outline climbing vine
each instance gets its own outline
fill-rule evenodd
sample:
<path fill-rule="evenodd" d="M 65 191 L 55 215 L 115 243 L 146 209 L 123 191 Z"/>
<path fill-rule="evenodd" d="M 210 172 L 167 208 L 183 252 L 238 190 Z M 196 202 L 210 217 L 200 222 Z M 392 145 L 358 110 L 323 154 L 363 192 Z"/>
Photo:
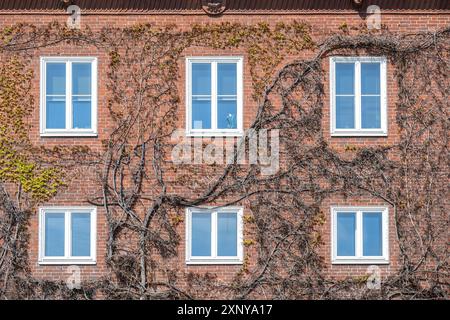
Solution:
<path fill-rule="evenodd" d="M 449 223 L 447 198 L 449 110 L 448 106 L 449 30 L 403 35 L 384 29 L 380 31 L 341 27 L 334 35 L 313 39 L 310 28 L 305 22 L 271 25 L 266 24 L 246 25 L 228 23 L 196 26 L 182 31 L 175 26 L 136 25 L 128 28 L 106 28 L 98 32 L 70 30 L 56 23 L 43 27 L 17 25 L 0 30 L 0 276 L 2 297 L 66 298 L 165 299 L 223 298 L 240 299 L 262 297 L 274 299 L 337 298 L 448 298 L 449 271 L 447 245 Z M 280 171 L 270 176 L 261 175 L 261 166 L 232 163 L 223 165 L 174 165 L 169 159 L 174 143 L 171 138 L 179 123 L 182 108 L 179 87 L 181 62 L 187 50 L 199 47 L 215 50 L 234 49 L 244 53 L 250 69 L 253 100 L 257 108 L 248 129 L 280 129 Z M 30 60 L 39 55 L 39 50 L 57 45 L 89 46 L 109 57 L 107 76 L 107 107 L 113 123 L 100 153 L 79 147 L 36 148 L 29 140 L 27 120 L 35 105 L 33 97 L 28 94 L 32 78 Z M 50 200 L 64 185 L 73 172 L 84 167 L 92 169 L 97 180 L 97 195 L 84 200 L 102 209 L 107 221 L 106 262 L 110 272 L 101 279 L 83 283 L 81 289 L 69 290 L 62 282 L 34 279 L 29 270 L 27 225 L 39 204 Z M 385 55 L 393 69 L 398 93 L 391 110 L 396 110 L 396 143 L 356 147 L 348 144 L 343 151 L 336 150 L 323 133 L 324 85 L 326 77 L 324 62 L 329 55 Z M 383 278 L 381 290 L 367 290 L 364 276 L 339 280 L 329 276 L 319 251 L 324 245 L 321 234 L 326 218 L 325 202 L 333 197 L 372 197 L 393 207 L 396 241 L 390 245 L 399 247 L 399 269 Z M 180 269 L 181 245 L 180 228 L 185 207 L 229 205 L 238 204 L 246 207 L 244 244 L 247 255 L 242 266 L 231 280 L 222 280 L 212 272 L 186 272 Z"/>

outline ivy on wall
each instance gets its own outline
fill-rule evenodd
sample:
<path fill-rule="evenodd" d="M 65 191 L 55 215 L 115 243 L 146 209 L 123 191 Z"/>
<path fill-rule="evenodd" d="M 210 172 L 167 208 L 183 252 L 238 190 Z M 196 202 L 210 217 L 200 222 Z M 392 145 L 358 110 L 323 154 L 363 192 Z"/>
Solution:
<path fill-rule="evenodd" d="M 449 110 L 448 105 L 449 29 L 412 35 L 395 34 L 386 30 L 370 32 L 362 28 L 353 29 L 343 28 L 325 39 L 313 39 L 310 28 L 305 22 L 271 25 L 262 23 L 254 25 L 228 24 L 197 25 L 188 30 L 180 30 L 173 26 L 160 28 L 149 25 L 138 25 L 127 28 L 107 28 L 95 33 L 88 30 L 70 30 L 55 23 L 43 27 L 17 25 L 0 30 L 0 147 L 0 212 L 0 278 L 3 283 L 0 293 L 3 297 L 38 298 L 91 298 L 102 297 L 122 299 L 252 298 L 261 296 L 280 299 L 323 298 L 446 298 L 449 270 L 446 245 L 448 225 L 447 183 Z M 216 166 L 174 165 L 169 161 L 172 144 L 170 138 L 176 127 L 182 105 L 178 86 L 181 62 L 185 51 L 194 47 L 217 49 L 235 49 L 245 53 L 252 79 L 252 97 L 258 108 L 249 127 L 253 129 L 279 129 L 282 165 L 278 173 L 268 177 L 260 175 L 260 166 L 232 164 Z M 87 149 L 60 147 L 49 150 L 32 146 L 28 138 L 27 118 L 36 106 L 29 92 L 31 84 L 30 60 L 42 49 L 57 45 L 88 46 L 107 54 L 110 60 L 107 76 L 108 109 L 114 124 L 100 154 Z M 98 281 L 84 282 L 81 289 L 69 291 L 62 282 L 34 279 L 29 271 L 27 224 L 38 204 L 50 200 L 62 187 L 73 169 L 85 166 L 95 171 L 98 195 L 85 200 L 102 208 L 106 216 L 108 233 L 106 261 L 111 273 Z M 361 53 L 386 56 L 395 73 L 398 90 L 395 108 L 399 139 L 395 144 L 369 147 L 347 146 L 344 151 L 337 151 L 326 142 L 321 125 L 325 98 L 323 60 L 330 55 L 355 55 Z M 371 196 L 392 206 L 396 227 L 400 261 L 399 271 L 384 278 L 381 290 L 368 290 L 362 277 L 337 280 L 325 275 L 326 269 L 318 250 L 324 245 L 320 231 L 325 219 L 323 202 L 333 196 L 348 197 Z M 230 281 L 219 279 L 212 273 L 184 273 L 180 268 L 180 236 L 178 232 L 184 207 L 237 203 L 247 206 L 245 247 L 255 256 L 247 256 L 242 267 Z"/>

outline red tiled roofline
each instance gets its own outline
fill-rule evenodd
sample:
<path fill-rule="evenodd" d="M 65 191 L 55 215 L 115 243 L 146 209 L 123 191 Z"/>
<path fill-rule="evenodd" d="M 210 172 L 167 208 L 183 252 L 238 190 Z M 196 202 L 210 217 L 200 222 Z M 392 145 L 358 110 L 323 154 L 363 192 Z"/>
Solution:
<path fill-rule="evenodd" d="M 364 12 L 368 5 L 377 4 L 382 10 L 397 11 L 403 11 L 439 10 L 450 11 L 450 1 L 446 0 L 363 0 L 362 6 L 358 9 L 353 3 L 354 0 L 226 0 L 226 13 L 250 13 L 265 14 L 273 12 L 287 12 L 291 14 L 297 12 L 309 12 L 313 11 L 315 13 L 323 11 L 332 12 L 339 12 L 360 10 Z M 205 14 L 202 8 L 202 0 L 68 0 L 69 2 L 78 5 L 84 12 L 94 12 L 98 14 L 105 12 L 109 12 L 146 13 L 150 12 L 167 13 L 184 13 Z M 45 12 L 64 11 L 66 4 L 61 0 L 0 0 L 0 11 L 22 11 Z"/>

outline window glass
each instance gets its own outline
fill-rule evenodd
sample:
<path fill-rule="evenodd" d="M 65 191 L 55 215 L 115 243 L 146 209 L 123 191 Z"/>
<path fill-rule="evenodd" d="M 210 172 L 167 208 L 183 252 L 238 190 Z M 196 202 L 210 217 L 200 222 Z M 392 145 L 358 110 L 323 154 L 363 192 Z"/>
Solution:
<path fill-rule="evenodd" d="M 361 63 L 361 94 L 365 95 L 368 94 L 375 95 L 379 95 L 381 91 L 380 90 L 380 63 Z"/>
<path fill-rule="evenodd" d="M 381 115 L 380 96 L 362 96 L 361 101 L 361 127 L 364 129 L 368 129 L 381 128 Z"/>
<path fill-rule="evenodd" d="M 362 93 L 361 102 L 361 127 L 364 129 L 372 129 L 381 128 L 381 110 L 380 91 L 381 93 L 380 84 L 380 63 L 361 63 L 361 95 Z"/>
<path fill-rule="evenodd" d="M 237 102 L 236 98 L 222 97 L 218 97 L 218 129 L 237 129 Z"/>
<path fill-rule="evenodd" d="M 340 129 L 344 129 L 355 128 L 355 109 L 354 86 L 354 63 L 336 63 L 336 99 L 335 97 L 336 105 L 336 128 Z"/>
<path fill-rule="evenodd" d="M 211 95 L 211 63 L 192 63 L 192 95 Z"/>
<path fill-rule="evenodd" d="M 337 215 L 337 256 L 355 256 L 355 241 L 356 219 L 356 213 L 352 212 L 338 212 Z"/>
<path fill-rule="evenodd" d="M 237 95 L 237 63 L 218 63 L 218 93 L 220 95 Z"/>
<path fill-rule="evenodd" d="M 91 233 L 90 235 L 91 225 L 91 218 L 90 213 L 71 213 L 71 225 L 72 247 L 72 256 L 90 256 L 90 248 L 91 246 L 90 241 Z"/>
<path fill-rule="evenodd" d="M 382 256 L 382 212 L 371 212 L 369 213 L 363 213 L 363 256 Z"/>
<path fill-rule="evenodd" d="M 46 70 L 47 71 L 46 78 L 46 95 L 66 95 L 66 63 L 47 63 Z"/>
<path fill-rule="evenodd" d="M 237 256 L 237 213 L 220 213 L 219 211 L 218 216 L 217 228 L 218 232 L 218 256 Z"/>
<path fill-rule="evenodd" d="M 73 95 L 91 95 L 91 89 L 92 85 L 91 78 L 91 63 L 72 63 L 72 91 Z"/>
<path fill-rule="evenodd" d="M 73 104 L 73 129 L 87 129 L 91 128 L 91 98 L 83 96 L 73 96 L 72 100 Z"/>
<path fill-rule="evenodd" d="M 355 119 L 354 96 L 336 96 L 336 128 L 340 129 L 349 128 L 355 128 Z"/>
<path fill-rule="evenodd" d="M 45 256 L 64 256 L 65 227 L 65 213 L 45 213 Z"/>
<path fill-rule="evenodd" d="M 66 125 L 66 103 L 65 96 L 47 96 L 46 101 L 46 125 L 47 129 L 65 129 Z"/>
<path fill-rule="evenodd" d="M 354 95 L 354 79 L 355 77 L 354 72 L 355 68 L 354 67 L 354 63 L 336 63 L 335 69 L 336 87 L 336 95 Z"/>
<path fill-rule="evenodd" d="M 211 99 L 203 97 L 192 97 L 192 129 L 211 129 Z"/>
<path fill-rule="evenodd" d="M 212 108 L 211 99 L 211 63 L 192 63 L 192 129 L 211 129 L 211 106 Z"/>
<path fill-rule="evenodd" d="M 192 215 L 192 256 L 211 256 L 211 214 L 207 213 L 197 213 L 195 211 Z"/>

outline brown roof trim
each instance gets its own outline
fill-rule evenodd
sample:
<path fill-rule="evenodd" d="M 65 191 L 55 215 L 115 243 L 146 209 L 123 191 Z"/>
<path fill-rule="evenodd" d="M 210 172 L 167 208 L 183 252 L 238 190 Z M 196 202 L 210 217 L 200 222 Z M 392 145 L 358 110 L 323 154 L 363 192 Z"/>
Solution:
<path fill-rule="evenodd" d="M 356 9 L 353 5 L 351 0 L 226 0 L 226 13 L 233 12 L 247 13 L 252 12 L 258 12 L 258 13 L 286 11 L 290 13 L 308 11 L 335 11 L 339 12 L 346 11 L 350 11 L 354 12 Z M 99 13 L 115 11 L 113 12 L 159 12 L 177 13 L 189 11 L 196 11 L 203 12 L 202 7 L 202 0 L 71 0 L 72 3 L 78 5 L 82 11 Z M 368 5 L 374 4 L 378 5 L 382 10 L 397 11 L 411 10 L 415 11 L 426 10 L 450 10 L 450 0 L 363 0 L 363 4 L 360 10 L 364 12 Z M 0 11 L 63 11 L 65 7 L 64 3 L 60 0 L 0 0 Z"/>
<path fill-rule="evenodd" d="M 96 11 L 98 10 L 87 10 L 82 12 L 82 15 L 87 16 L 108 16 L 145 15 L 149 16 L 166 15 L 189 16 L 203 16 L 207 14 L 203 11 L 191 10 L 170 11 L 166 10 L 154 11 L 130 11 L 108 10 Z M 289 16 L 296 15 L 307 17 L 313 15 L 353 15 L 357 12 L 354 10 L 320 10 L 308 11 L 304 10 L 300 11 L 296 10 L 289 11 L 269 10 L 262 10 L 246 12 L 235 10 L 227 10 L 225 16 L 242 15 L 291 15 Z M 40 15 L 63 16 L 67 16 L 67 12 L 63 11 L 56 12 L 55 10 L 6 10 L 0 9 L 0 15 Z M 425 14 L 430 15 L 446 15 L 450 14 L 450 10 L 395 10 L 386 10 L 384 14 L 395 15 L 421 15 Z"/>

